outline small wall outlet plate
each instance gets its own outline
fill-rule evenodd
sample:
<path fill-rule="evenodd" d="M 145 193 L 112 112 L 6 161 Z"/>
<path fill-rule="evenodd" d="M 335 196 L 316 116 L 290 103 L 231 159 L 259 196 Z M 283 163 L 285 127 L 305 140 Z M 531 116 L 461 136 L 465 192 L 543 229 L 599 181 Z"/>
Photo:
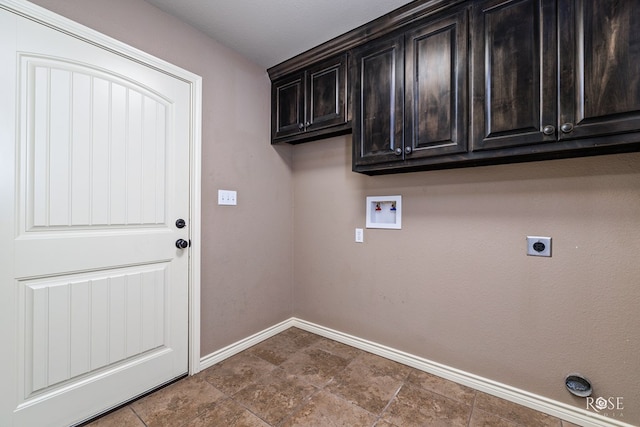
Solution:
<path fill-rule="evenodd" d="M 551 257 L 551 237 L 535 236 L 527 236 L 527 255 L 534 256 Z"/>

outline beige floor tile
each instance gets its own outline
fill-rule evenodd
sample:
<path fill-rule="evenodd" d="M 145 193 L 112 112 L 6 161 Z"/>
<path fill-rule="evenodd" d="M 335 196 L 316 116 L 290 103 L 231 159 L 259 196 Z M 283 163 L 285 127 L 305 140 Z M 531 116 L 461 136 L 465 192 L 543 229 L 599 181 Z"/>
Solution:
<path fill-rule="evenodd" d="M 356 358 L 355 358 L 351 365 L 359 364 L 368 367 L 372 375 L 377 376 L 383 376 L 390 377 L 404 381 L 412 370 L 412 368 L 394 361 L 370 353 L 364 352 Z"/>
<path fill-rule="evenodd" d="M 367 353 L 359 356 L 343 370 L 326 386 L 327 390 L 340 396 L 349 401 L 374 414 L 379 415 L 400 388 L 411 369 L 403 365 L 371 354 Z"/>
<path fill-rule="evenodd" d="M 205 370 L 200 373 L 206 381 L 210 383 L 223 392 L 229 395 L 233 395 L 243 388 L 254 382 L 259 378 L 268 374 L 276 368 L 276 366 L 256 356 L 243 352 L 229 358 Z"/>
<path fill-rule="evenodd" d="M 292 340 L 300 348 L 306 347 L 313 344 L 321 338 L 319 335 L 301 329 L 294 327 L 292 327 L 279 334 L 280 336 L 285 337 Z"/>
<path fill-rule="evenodd" d="M 325 391 L 320 391 L 311 397 L 308 403 L 291 417 L 282 424 L 283 427 L 325 427 L 329 426 L 336 427 L 371 427 L 376 420 L 376 416 L 353 404 Z"/>
<path fill-rule="evenodd" d="M 130 404 L 133 409 L 148 427 L 174 427 L 181 426 L 211 408 L 224 397 L 223 393 L 204 380 L 202 376 L 196 375 L 179 381 Z"/>
<path fill-rule="evenodd" d="M 407 379 L 407 383 L 442 395 L 468 405 L 472 405 L 476 393 L 474 389 L 465 386 L 425 372 L 413 369 Z"/>
<path fill-rule="evenodd" d="M 468 427 L 518 427 L 518 424 L 511 421 L 506 420 L 497 416 L 478 409 L 474 408 L 472 413 L 471 420 Z"/>
<path fill-rule="evenodd" d="M 291 328 L 194 376 L 183 379 L 91 423 L 85 427 L 321 427 L 328 426 L 423 427 L 529 427 L 578 427 L 553 417 L 378 356 L 296 328 Z"/>
<path fill-rule="evenodd" d="M 558 419 L 543 413 L 534 410 L 482 392 L 477 392 L 475 403 L 474 407 L 489 413 L 525 426 L 533 425 L 543 427 L 561 427 L 561 421 Z"/>
<path fill-rule="evenodd" d="M 236 401 L 246 407 L 252 412 L 269 423 L 275 425 L 279 423 L 290 415 L 301 406 L 306 399 L 317 390 L 314 386 L 300 380 L 293 375 L 289 375 L 280 369 L 275 369 L 270 375 L 260 378 L 254 383 L 246 387 L 233 396 Z"/>
<path fill-rule="evenodd" d="M 310 348 L 316 348 L 321 349 L 351 362 L 354 359 L 358 356 L 367 353 L 364 351 L 356 348 L 324 337 L 320 337 L 319 339 L 310 346 Z"/>
<path fill-rule="evenodd" d="M 327 351 L 314 347 L 310 347 L 297 352 L 279 366 L 286 372 L 297 376 L 301 379 L 310 383 L 318 387 L 323 387 L 348 365 L 349 361 Z"/>
<path fill-rule="evenodd" d="M 206 411 L 195 419 L 189 422 L 188 427 L 270 427 L 270 425 L 231 399 L 227 399 L 220 402 L 212 408 Z"/>
<path fill-rule="evenodd" d="M 409 386 L 404 386 L 382 416 L 384 420 L 399 426 L 406 427 L 430 426 L 439 427 L 465 427 L 468 423 L 472 408 L 468 405 L 421 388 Z"/>
<path fill-rule="evenodd" d="M 124 427 L 122 426 L 131 427 L 145 427 L 144 423 L 142 422 L 129 406 L 125 407 L 106 415 L 93 422 L 86 425 L 86 427 Z"/>
<path fill-rule="evenodd" d="M 275 365 L 280 365 L 295 353 L 300 350 L 309 346 L 318 340 L 320 336 L 295 328 L 290 328 L 285 331 L 258 344 L 250 348 L 247 352 L 257 356 Z"/>

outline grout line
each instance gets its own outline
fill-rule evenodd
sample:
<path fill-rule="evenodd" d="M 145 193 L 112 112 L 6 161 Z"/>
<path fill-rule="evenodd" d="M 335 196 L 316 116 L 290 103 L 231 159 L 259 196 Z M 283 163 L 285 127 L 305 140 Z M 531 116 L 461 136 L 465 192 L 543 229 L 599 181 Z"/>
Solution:
<path fill-rule="evenodd" d="M 405 385 L 404 380 L 402 384 L 401 384 L 385 406 L 380 413 L 375 423 L 379 423 L 377 422 L 383 419 L 383 416 L 387 410 L 391 405 L 393 402 L 397 397 L 400 391 Z"/>
<path fill-rule="evenodd" d="M 469 426 L 471 425 L 471 421 L 473 417 L 474 410 L 476 409 L 476 401 L 478 393 L 477 391 L 478 390 L 474 391 L 474 397 L 471 406 L 471 410 L 469 416 L 468 423 L 467 421 L 467 426 Z"/>
<path fill-rule="evenodd" d="M 127 406 L 134 414 L 140 421 L 145 427 L 149 427 L 148 426 L 147 424 L 137 412 L 132 405 L 127 405 Z"/>

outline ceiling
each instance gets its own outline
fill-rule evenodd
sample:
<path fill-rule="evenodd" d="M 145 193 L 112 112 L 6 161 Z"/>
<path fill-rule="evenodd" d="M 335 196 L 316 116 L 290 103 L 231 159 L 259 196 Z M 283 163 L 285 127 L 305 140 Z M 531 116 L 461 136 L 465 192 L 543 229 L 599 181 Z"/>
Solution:
<path fill-rule="evenodd" d="M 242 54 L 259 65 L 268 68 L 381 16 L 411 1 L 409 0 L 146 0 L 146 1 L 192 25 L 228 47 Z"/>

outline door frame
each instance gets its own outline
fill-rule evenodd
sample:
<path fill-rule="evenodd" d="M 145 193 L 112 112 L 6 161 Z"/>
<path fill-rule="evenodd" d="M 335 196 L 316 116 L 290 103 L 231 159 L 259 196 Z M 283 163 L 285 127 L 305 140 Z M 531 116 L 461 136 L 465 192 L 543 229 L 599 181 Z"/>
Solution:
<path fill-rule="evenodd" d="M 191 96 L 190 133 L 190 177 L 189 236 L 191 243 L 189 251 L 189 270 L 188 291 L 189 295 L 188 310 L 188 362 L 189 376 L 200 371 L 200 301 L 201 235 L 201 135 L 202 113 L 202 77 L 82 25 L 39 6 L 23 0 L 3 0 L 0 4 L 1 8 L 109 51 L 162 72 L 187 83 L 190 87 Z"/>

